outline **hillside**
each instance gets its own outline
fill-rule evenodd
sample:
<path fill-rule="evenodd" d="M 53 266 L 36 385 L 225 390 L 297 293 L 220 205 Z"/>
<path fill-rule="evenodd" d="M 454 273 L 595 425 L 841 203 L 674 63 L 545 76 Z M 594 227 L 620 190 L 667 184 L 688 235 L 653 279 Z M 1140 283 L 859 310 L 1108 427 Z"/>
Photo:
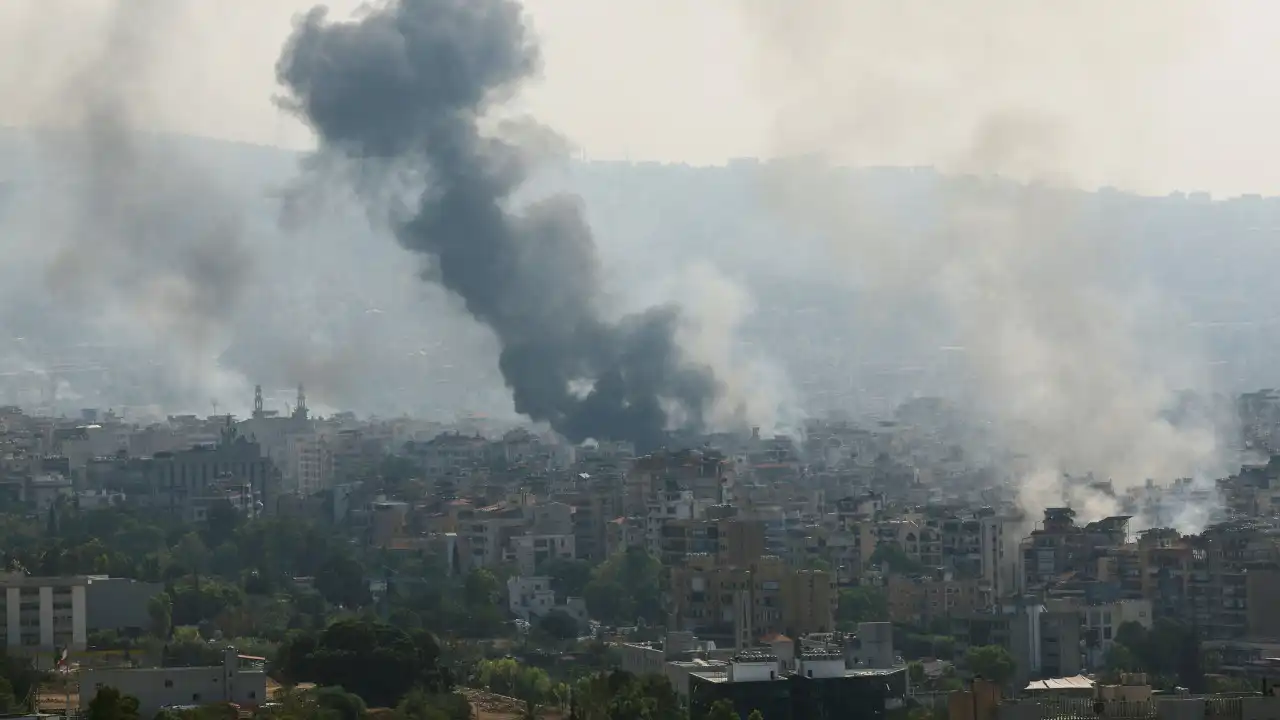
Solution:
<path fill-rule="evenodd" d="M 304 378 L 322 406 L 383 413 L 408 411 L 447 415 L 464 406 L 500 414 L 508 406 L 495 366 L 492 340 L 460 312 L 457 303 L 415 277 L 420 263 L 401 250 L 352 205 L 332 196 L 309 211 L 314 222 L 282 229 L 280 195 L 296 177 L 297 156 L 281 150 L 192 138 L 154 137 L 144 141 L 148 153 L 182 160 L 184 172 L 200 174 L 219 190 L 237 220 L 246 259 L 232 297 L 217 318 L 222 361 L 232 378 L 215 386 L 177 377 L 160 401 L 170 407 L 207 403 L 210 393 L 227 394 L 222 405 L 247 403 L 244 386 L 256 381 L 281 390 Z M 530 197 L 565 189 L 581 196 L 613 290 L 622 306 L 671 297 L 670 283 L 689 268 L 705 264 L 748 291 L 754 308 L 739 331 L 740 348 L 782 365 L 806 407 L 818 409 L 879 406 L 912 393 L 946 391 L 956 380 L 950 327 L 925 305 L 903 322 L 887 323 L 863 311 L 880 300 L 857 290 L 858 257 L 835 251 L 770 199 L 769 174 L 751 162 L 708 168 L 595 161 L 550 169 L 528 189 Z M 1270 365 L 1280 348 L 1270 332 L 1277 292 L 1272 270 L 1280 265 L 1280 199 L 1246 198 L 1215 202 L 1203 196 L 1138 197 L 1107 190 L 1083 196 L 1078 221 L 1114 240 L 1124 260 L 1116 282 L 1154 285 L 1169 308 L 1181 312 L 1185 345 L 1199 349 L 1221 387 L 1245 388 L 1276 384 Z M 5 335 L 24 338 L 0 344 L 12 370 L 69 360 L 86 344 L 111 367 L 137 366 L 157 347 L 105 329 L 81 303 L 69 308 L 50 283 L 48 227 L 57 196 L 73 185 L 60 140 L 0 130 L 0 228 L 9 257 L 3 271 Z M 926 169 L 847 170 L 841 181 L 874 193 L 880 210 L 907 231 L 930 214 L 939 177 Z M 147 404 L 144 379 L 119 369 L 108 379 L 79 380 L 80 403 Z M 184 208 L 171 208 L 181 233 Z M 160 364 L 179 362 L 176 355 L 161 353 Z M 194 211 L 206 204 L 201 198 L 186 198 Z M 165 262 L 158 254 L 134 263 Z"/>

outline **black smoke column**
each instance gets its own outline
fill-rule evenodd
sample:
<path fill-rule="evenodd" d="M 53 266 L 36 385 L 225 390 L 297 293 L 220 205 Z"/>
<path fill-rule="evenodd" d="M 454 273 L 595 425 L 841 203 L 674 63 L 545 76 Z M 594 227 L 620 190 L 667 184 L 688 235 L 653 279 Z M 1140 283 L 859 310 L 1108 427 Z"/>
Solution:
<path fill-rule="evenodd" d="M 686 364 L 675 343 L 679 309 L 663 306 L 613 323 L 602 319 L 599 265 L 593 241 L 575 198 L 559 197 L 537 204 L 519 216 L 506 210 L 508 198 L 527 179 L 529 152 L 515 143 L 481 134 L 477 120 L 537 71 L 539 55 L 525 28 L 520 6 L 512 0 L 401 0 L 381 3 L 353 22 L 329 22 L 324 8 L 316 8 L 300 20 L 277 65 L 278 78 L 289 94 L 283 104 L 318 132 L 322 153 L 336 153 L 388 172 L 418 171 L 427 177 L 426 189 L 408 219 L 391 220 L 401 244 L 432 259 L 431 276 L 462 298 L 471 314 L 494 330 L 502 347 L 500 367 L 519 413 L 548 422 L 569 439 L 629 440 L 644 448 L 661 444 L 670 425 L 696 430 L 721 388 L 710 368 Z"/>

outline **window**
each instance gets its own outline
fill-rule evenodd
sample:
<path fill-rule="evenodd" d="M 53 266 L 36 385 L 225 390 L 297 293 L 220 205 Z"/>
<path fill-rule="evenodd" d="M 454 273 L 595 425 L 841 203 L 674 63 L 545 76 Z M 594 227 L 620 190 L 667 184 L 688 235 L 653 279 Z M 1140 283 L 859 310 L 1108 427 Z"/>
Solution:
<path fill-rule="evenodd" d="M 192 696 L 192 702 L 200 702 L 201 698 L 200 694 L 195 692 Z"/>
<path fill-rule="evenodd" d="M 251 699 L 256 699 L 256 691 L 249 691 L 248 694 L 248 698 Z"/>
<path fill-rule="evenodd" d="M 170 679 L 165 679 L 164 682 L 164 687 L 167 688 L 172 688 L 173 686 L 173 681 Z"/>

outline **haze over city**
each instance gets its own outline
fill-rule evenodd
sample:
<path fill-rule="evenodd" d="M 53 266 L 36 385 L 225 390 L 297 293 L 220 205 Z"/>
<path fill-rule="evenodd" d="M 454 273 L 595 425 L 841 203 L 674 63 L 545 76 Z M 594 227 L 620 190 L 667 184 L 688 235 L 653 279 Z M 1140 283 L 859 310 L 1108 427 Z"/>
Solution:
<path fill-rule="evenodd" d="M 0 12 L 0 544 L 9 573 L 8 646 L 34 647 L 67 676 L 71 650 L 157 641 L 163 670 L 182 624 L 191 662 L 219 663 L 264 689 L 218 695 L 239 707 L 267 696 L 266 676 L 330 687 L 293 696 L 311 711 L 329 701 L 385 704 L 407 720 L 464 715 L 494 698 L 455 694 L 455 677 L 492 696 L 527 691 L 525 716 L 615 718 L 614 709 L 575 716 L 570 694 L 502 684 L 523 665 L 487 654 L 520 637 L 523 650 L 570 658 L 545 679 L 661 669 L 663 719 L 759 715 L 731 687 L 745 677 L 797 684 L 764 718 L 937 712 L 963 675 L 1019 692 L 1039 678 L 1131 686 L 1130 673 L 1151 672 L 1147 693 L 1208 684 L 1203 642 L 1231 680 L 1230 658 L 1267 652 L 1280 630 L 1265 608 L 1280 600 L 1280 344 L 1274 267 L 1280 266 L 1280 96 L 1258 78 L 1280 60 L 1280 9 L 1262 0 L 927 1 L 923 0 L 336 0 L 7 0 Z M 326 666 L 344 641 L 400 633 L 413 671 L 394 687 Z M 82 698 L 169 712 L 189 693 L 136 668 Z M 247 610 L 243 622 L 203 610 L 207 583 Z M 815 670 L 854 704 L 829 707 L 802 687 Z M 70 597 L 71 628 L 21 615 L 37 587 L 42 617 Z M 118 591 L 117 625 L 83 610 Z M 278 601 L 284 623 L 268 622 L 250 597 Z M 260 657 L 226 644 L 239 636 L 272 644 Z M 937 695 L 929 706 L 908 694 L 907 675 Z M 446 666 L 434 635 L 458 627 Z"/>

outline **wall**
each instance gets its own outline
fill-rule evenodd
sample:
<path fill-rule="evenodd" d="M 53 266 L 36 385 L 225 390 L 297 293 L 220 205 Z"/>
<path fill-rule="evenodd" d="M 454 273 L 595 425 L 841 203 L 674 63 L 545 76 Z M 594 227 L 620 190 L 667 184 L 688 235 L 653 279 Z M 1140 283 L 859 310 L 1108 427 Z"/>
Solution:
<path fill-rule="evenodd" d="M 138 697 L 143 718 L 154 716 L 163 706 L 232 702 L 244 705 L 255 705 L 263 702 L 266 695 L 265 674 L 260 671 L 233 671 L 229 673 L 221 666 L 190 668 L 102 669 L 81 670 L 80 682 L 80 707 L 87 707 L 100 686 L 114 686 L 124 694 Z"/>
<path fill-rule="evenodd" d="M 145 630 L 150 627 L 149 600 L 164 590 L 163 584 L 149 583 L 123 578 L 91 578 L 85 590 L 85 623 L 89 632 L 106 629 L 119 630 L 134 628 Z"/>

